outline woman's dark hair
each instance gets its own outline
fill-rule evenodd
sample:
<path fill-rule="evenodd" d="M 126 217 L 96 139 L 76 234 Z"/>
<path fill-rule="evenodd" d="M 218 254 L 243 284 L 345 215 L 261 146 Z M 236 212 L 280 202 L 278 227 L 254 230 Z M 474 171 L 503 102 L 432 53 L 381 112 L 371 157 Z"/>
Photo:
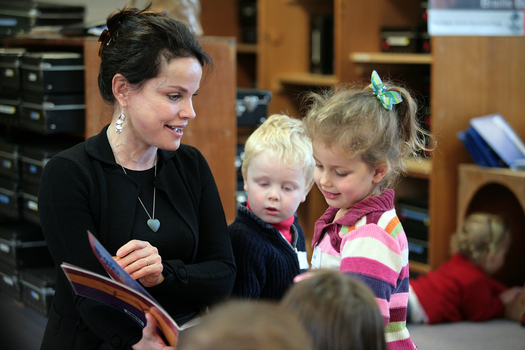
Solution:
<path fill-rule="evenodd" d="M 202 67 L 213 64 L 213 60 L 202 48 L 190 29 L 183 23 L 158 12 L 149 11 L 148 8 L 141 10 L 134 8 L 125 8 L 110 15 L 107 20 L 107 29 L 100 36 L 101 45 L 99 53 L 101 62 L 98 79 L 99 88 L 103 99 L 108 102 L 113 102 L 115 98 L 112 92 L 112 79 L 118 73 L 125 77 L 129 83 L 140 89 L 148 80 L 157 76 L 163 63 L 178 57 L 194 57 L 199 61 Z"/>

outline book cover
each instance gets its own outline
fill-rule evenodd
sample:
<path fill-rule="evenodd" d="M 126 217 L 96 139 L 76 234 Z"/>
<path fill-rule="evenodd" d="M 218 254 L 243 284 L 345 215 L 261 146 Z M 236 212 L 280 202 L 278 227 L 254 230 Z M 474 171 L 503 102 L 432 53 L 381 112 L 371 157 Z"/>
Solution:
<path fill-rule="evenodd" d="M 474 118 L 470 121 L 470 125 L 476 132 L 500 158 L 507 167 L 511 166 L 518 160 L 525 158 L 525 144 L 501 115 L 497 114 L 491 114 L 483 117 Z"/>
<path fill-rule="evenodd" d="M 153 297 L 120 266 L 94 236 L 88 231 L 89 240 L 94 253 L 104 268 L 112 278 L 106 277 L 88 270 L 66 263 L 62 263 L 61 267 L 69 280 L 76 294 L 93 299 L 111 306 L 121 311 L 130 317 L 143 327 L 147 324 L 145 314 L 149 312 L 156 317 L 159 330 L 171 346 L 175 346 L 181 330 L 195 324 L 190 322 L 181 328 L 161 306 L 155 301 Z"/>

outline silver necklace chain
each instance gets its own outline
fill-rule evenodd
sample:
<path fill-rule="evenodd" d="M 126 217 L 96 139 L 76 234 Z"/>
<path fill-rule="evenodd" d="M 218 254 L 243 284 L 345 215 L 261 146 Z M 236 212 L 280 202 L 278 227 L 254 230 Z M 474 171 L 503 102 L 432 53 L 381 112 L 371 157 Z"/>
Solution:
<path fill-rule="evenodd" d="M 138 199 L 140 203 L 150 219 L 154 220 L 155 219 L 155 215 L 156 193 L 156 188 L 157 187 L 153 186 L 154 189 L 153 194 L 153 206 L 152 215 L 150 215 L 140 197 L 138 195 Z M 108 134 L 108 139 L 114 155 L 117 162 L 121 167 L 123 171 L 126 175 L 128 175 L 125 169 L 122 165 L 114 149 L 114 148 L 110 134 L 110 133 L 108 129 L 107 136 Z M 154 173 L 154 178 L 156 178 L 157 170 L 157 153 L 155 158 Z"/>

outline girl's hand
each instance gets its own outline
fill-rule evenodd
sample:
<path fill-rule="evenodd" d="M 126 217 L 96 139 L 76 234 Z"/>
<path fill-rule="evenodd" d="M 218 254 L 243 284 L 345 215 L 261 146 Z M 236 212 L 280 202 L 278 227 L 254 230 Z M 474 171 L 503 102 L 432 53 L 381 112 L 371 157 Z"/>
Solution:
<path fill-rule="evenodd" d="M 146 287 L 152 287 L 161 283 L 164 279 L 162 274 L 163 270 L 162 260 L 156 247 L 152 246 L 149 242 L 136 240 L 132 240 L 122 246 L 117 252 L 115 259 L 121 267 L 133 277 Z"/>
<path fill-rule="evenodd" d="M 147 323 L 142 332 L 142 337 L 140 341 L 132 346 L 132 350 L 175 350 L 175 348 L 166 345 L 160 336 L 156 331 L 157 326 L 157 322 L 155 318 L 149 311 L 146 315 Z"/>
<path fill-rule="evenodd" d="M 307 271 L 309 272 L 305 272 L 296 276 L 295 277 L 293 281 L 295 282 L 293 283 L 297 283 L 301 281 L 309 278 L 313 276 L 313 272 L 311 271 Z"/>
<path fill-rule="evenodd" d="M 499 295 L 500 299 L 502 300 L 503 304 L 508 304 L 515 300 L 521 293 L 522 291 L 522 287 L 511 287 L 506 290 Z"/>

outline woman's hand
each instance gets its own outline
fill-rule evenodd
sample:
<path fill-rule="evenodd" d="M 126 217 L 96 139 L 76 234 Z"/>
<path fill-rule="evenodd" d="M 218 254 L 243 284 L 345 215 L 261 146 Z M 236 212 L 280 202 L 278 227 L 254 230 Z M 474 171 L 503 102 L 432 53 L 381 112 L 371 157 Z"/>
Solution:
<path fill-rule="evenodd" d="M 147 323 L 145 327 L 143 328 L 142 337 L 140 341 L 132 346 L 132 350 L 175 350 L 174 347 L 167 346 L 159 335 L 156 331 L 157 323 L 155 318 L 149 311 L 146 315 Z"/>
<path fill-rule="evenodd" d="M 137 280 L 146 287 L 152 287 L 157 285 L 164 281 L 162 259 L 158 253 L 158 249 L 150 244 L 149 242 L 136 240 L 131 240 L 120 248 L 117 252 L 115 258 L 119 265 L 135 279 Z"/>

